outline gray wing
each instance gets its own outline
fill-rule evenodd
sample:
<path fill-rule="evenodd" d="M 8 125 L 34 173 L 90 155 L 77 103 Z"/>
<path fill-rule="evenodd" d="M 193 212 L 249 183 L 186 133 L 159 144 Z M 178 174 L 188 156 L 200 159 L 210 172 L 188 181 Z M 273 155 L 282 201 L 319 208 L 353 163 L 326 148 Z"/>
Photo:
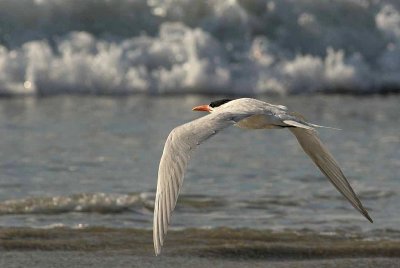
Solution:
<path fill-rule="evenodd" d="M 171 214 L 175 207 L 179 192 L 183 182 L 184 174 L 191 152 L 201 143 L 217 133 L 221 130 L 229 126 L 234 124 L 244 118 L 253 115 L 255 111 L 250 109 L 247 112 L 234 114 L 229 112 L 219 113 L 213 113 L 178 127 L 172 130 L 167 139 L 164 148 L 159 167 L 157 189 L 154 208 L 153 233 L 153 238 L 155 253 L 156 255 L 160 254 L 161 250 L 170 220 Z"/>
<path fill-rule="evenodd" d="M 316 130 L 311 130 L 300 128 L 290 128 L 291 132 L 295 135 L 298 141 L 305 152 L 313 161 L 321 171 L 330 181 L 336 188 L 352 205 L 355 208 L 365 217 L 372 223 L 373 222 L 368 213 L 357 196 L 341 170 L 338 164 L 334 158 L 328 150 L 322 143 L 318 137 Z"/>

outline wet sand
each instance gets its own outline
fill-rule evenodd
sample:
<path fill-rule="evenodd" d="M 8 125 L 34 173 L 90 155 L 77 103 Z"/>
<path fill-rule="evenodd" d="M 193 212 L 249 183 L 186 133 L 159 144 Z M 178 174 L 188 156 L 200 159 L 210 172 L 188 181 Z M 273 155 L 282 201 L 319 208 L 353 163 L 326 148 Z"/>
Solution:
<path fill-rule="evenodd" d="M 118 229 L 94 228 L 70 229 L 65 228 L 43 229 L 17 228 L 0 228 L 0 267 L 180 267 L 330 267 L 399 267 L 400 261 L 400 241 L 379 240 L 367 241 L 360 237 L 345 238 L 345 237 L 289 232 L 272 233 L 268 231 L 248 230 L 236 230 L 224 228 L 208 230 L 190 229 L 182 231 L 171 231 L 168 235 L 167 241 L 161 256 L 154 257 L 151 232 L 137 229 Z"/>

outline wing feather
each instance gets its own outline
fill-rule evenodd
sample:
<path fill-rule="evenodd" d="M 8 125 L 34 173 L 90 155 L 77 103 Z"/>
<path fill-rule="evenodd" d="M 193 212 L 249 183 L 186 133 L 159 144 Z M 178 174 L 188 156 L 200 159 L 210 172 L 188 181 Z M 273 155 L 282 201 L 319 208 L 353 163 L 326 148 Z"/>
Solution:
<path fill-rule="evenodd" d="M 160 162 L 158 174 L 158 179 L 154 213 L 153 228 L 153 235 L 155 254 L 160 254 L 161 250 L 170 220 L 172 211 L 174 210 L 179 193 L 183 182 L 184 174 L 186 168 L 192 151 L 200 144 L 217 133 L 221 130 L 249 116 L 253 115 L 260 109 L 252 109 L 250 107 L 244 111 L 237 113 L 225 112 L 213 113 L 178 127 L 171 131 L 166 141 Z"/>
<path fill-rule="evenodd" d="M 293 128 L 289 130 L 296 136 L 299 143 L 305 152 L 313 161 L 321 171 L 330 181 L 335 187 L 352 205 L 356 209 L 365 217 L 372 223 L 373 222 L 368 213 L 357 196 L 343 173 L 340 168 L 339 165 L 332 155 L 328 150 L 323 144 L 319 138 L 315 130 L 311 130 L 299 128 Z"/>

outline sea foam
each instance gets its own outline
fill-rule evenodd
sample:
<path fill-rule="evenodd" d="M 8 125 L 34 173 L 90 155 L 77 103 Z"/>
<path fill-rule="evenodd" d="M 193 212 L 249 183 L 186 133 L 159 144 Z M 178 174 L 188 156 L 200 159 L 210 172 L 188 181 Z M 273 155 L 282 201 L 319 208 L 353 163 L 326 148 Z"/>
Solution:
<path fill-rule="evenodd" d="M 0 95 L 41 95 L 67 93 L 86 94 L 173 94 L 200 93 L 248 95 L 270 93 L 280 94 L 324 92 L 377 93 L 399 90 L 400 80 L 400 2 L 393 0 L 348 0 L 322 1 L 300 0 L 241 1 L 141 0 L 94 0 L 82 2 L 71 0 L 29 0 L 19 1 L 5 0 L 0 2 Z"/>

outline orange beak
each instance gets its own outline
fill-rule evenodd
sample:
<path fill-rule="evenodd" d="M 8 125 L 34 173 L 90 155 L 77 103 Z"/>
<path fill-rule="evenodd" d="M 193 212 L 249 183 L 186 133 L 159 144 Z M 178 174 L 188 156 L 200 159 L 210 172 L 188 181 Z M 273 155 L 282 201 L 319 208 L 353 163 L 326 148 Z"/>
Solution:
<path fill-rule="evenodd" d="M 201 106 L 197 106 L 191 109 L 194 111 L 202 111 L 209 112 L 211 111 L 211 107 L 208 105 L 199 105 Z"/>

